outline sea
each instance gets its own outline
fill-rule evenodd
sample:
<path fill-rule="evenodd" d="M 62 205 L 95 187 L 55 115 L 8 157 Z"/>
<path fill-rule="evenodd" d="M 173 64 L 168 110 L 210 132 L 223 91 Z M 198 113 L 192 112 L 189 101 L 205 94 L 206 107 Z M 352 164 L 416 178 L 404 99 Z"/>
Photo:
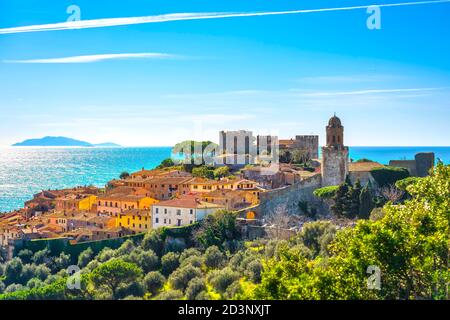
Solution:
<path fill-rule="evenodd" d="M 6 147 L 0 149 L 0 212 L 6 212 L 22 208 L 25 201 L 31 199 L 34 194 L 42 190 L 66 188 L 83 185 L 94 185 L 102 188 L 111 179 L 118 178 L 121 172 L 133 172 L 143 169 L 151 169 L 155 167 L 164 159 L 171 156 L 171 147 L 92 147 L 69 148 L 63 147 Z M 450 147 L 350 147 L 350 158 L 354 160 L 365 158 L 387 165 L 391 159 L 401 160 L 408 159 L 413 159 L 415 154 L 419 152 L 435 152 L 437 158 L 441 159 L 445 164 L 450 164 Z"/>

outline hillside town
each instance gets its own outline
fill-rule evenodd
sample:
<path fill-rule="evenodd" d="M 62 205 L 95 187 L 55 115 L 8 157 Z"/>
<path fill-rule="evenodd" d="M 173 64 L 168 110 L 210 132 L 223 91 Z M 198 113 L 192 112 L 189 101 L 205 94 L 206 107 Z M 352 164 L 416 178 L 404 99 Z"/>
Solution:
<path fill-rule="evenodd" d="M 144 169 L 129 174 L 125 172 L 117 179 L 109 181 L 104 188 L 82 186 L 59 190 L 42 190 L 25 203 L 22 209 L 0 215 L 0 246 L 11 252 L 16 242 L 43 239 L 66 238 L 73 244 L 83 242 L 117 238 L 146 232 L 151 229 L 163 227 L 179 227 L 193 224 L 219 210 L 235 211 L 245 223 L 264 223 L 267 218 L 278 213 L 302 217 L 312 212 L 322 216 L 329 214 L 329 204 L 315 195 L 314 191 L 321 188 L 340 185 L 347 180 L 365 186 L 378 184 L 371 173 L 385 165 L 365 159 L 354 161 L 349 158 L 349 149 L 344 144 L 344 128 L 338 116 L 333 116 L 326 126 L 326 139 L 319 158 L 319 137 L 311 135 L 298 135 L 294 138 L 280 139 L 275 136 L 253 136 L 252 131 L 221 131 L 219 135 L 218 155 L 214 154 L 214 163 L 184 166 L 170 161 L 154 169 Z M 433 153 L 416 154 L 415 160 L 391 160 L 389 166 L 406 168 L 411 176 L 425 177 L 435 162 Z M 209 168 L 207 172 L 195 169 Z"/>

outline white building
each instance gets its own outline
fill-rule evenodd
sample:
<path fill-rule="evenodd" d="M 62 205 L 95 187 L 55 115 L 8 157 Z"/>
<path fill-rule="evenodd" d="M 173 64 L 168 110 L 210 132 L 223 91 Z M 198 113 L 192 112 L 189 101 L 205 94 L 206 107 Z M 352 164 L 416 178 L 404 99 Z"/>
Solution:
<path fill-rule="evenodd" d="M 162 201 L 152 206 L 152 228 L 189 225 L 203 219 L 208 215 L 217 211 L 225 207 L 218 205 L 201 201 L 198 197 L 189 195 L 191 196 L 185 196 L 181 198 L 177 198 L 172 200 Z"/>

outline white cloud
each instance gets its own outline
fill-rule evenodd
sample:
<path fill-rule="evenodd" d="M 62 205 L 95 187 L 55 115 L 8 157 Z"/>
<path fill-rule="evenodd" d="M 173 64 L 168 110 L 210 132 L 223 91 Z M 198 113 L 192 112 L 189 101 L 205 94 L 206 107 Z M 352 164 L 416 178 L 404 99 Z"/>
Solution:
<path fill-rule="evenodd" d="M 129 59 L 164 59 L 177 57 L 174 55 L 162 53 L 121 53 L 119 54 L 103 54 L 87 55 L 75 56 L 56 58 L 36 59 L 24 60 L 5 60 L 2 62 L 9 63 L 26 63 L 49 64 L 55 64 L 78 63 L 89 63 L 108 60 Z"/>
<path fill-rule="evenodd" d="M 437 90 L 446 89 L 446 87 L 437 87 L 435 88 L 416 88 L 394 89 L 373 89 L 365 90 L 345 91 L 341 91 L 333 92 L 335 91 L 327 92 L 320 92 L 302 93 L 299 95 L 304 96 L 309 96 L 313 97 L 318 96 L 328 96 L 351 95 L 359 95 L 376 94 L 391 93 L 414 92 L 432 91 Z"/>
<path fill-rule="evenodd" d="M 365 9 L 372 5 L 361 5 L 361 6 L 325 8 L 303 10 L 285 11 L 259 12 L 214 12 L 192 13 L 179 13 L 149 16 L 117 18 L 110 18 L 65 22 L 49 24 L 4 28 L 0 29 L 0 34 L 5 34 L 29 32 L 48 31 L 93 28 L 117 26 L 139 24 L 189 20 L 214 19 L 241 17 L 247 17 L 277 15 L 296 14 L 320 12 L 326 12 Z M 450 2 L 450 0 L 435 0 L 431 1 L 421 1 L 385 4 L 379 4 L 376 6 L 383 7 L 407 6 L 446 3 Z"/>

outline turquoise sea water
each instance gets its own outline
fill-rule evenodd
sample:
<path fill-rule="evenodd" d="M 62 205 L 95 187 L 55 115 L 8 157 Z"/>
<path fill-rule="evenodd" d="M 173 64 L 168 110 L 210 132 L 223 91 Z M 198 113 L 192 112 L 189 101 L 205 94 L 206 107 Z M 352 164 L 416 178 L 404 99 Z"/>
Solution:
<path fill-rule="evenodd" d="M 21 208 L 26 200 L 30 199 L 32 195 L 44 189 L 55 188 L 65 188 L 80 185 L 89 185 L 104 186 L 107 181 L 118 177 L 122 171 L 134 172 L 144 167 L 149 169 L 158 165 L 160 161 L 170 156 L 171 147 L 88 148 L 11 148 L 0 148 L 0 212 Z M 450 163 L 450 147 L 350 147 L 350 157 L 355 160 L 362 158 L 366 158 L 386 164 L 392 159 L 413 159 L 415 152 L 435 152 L 437 158 L 441 158 L 446 164 Z"/>

